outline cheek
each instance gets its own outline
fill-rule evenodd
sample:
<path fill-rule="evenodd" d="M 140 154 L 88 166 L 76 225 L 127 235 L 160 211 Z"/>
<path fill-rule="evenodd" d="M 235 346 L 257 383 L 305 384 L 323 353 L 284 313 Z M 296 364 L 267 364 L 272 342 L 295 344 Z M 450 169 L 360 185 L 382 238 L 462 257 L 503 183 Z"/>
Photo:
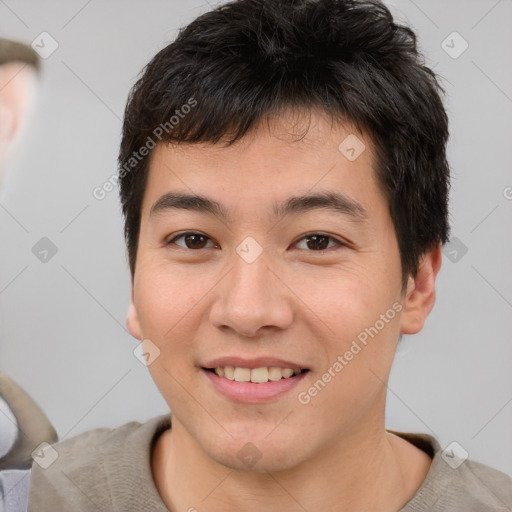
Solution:
<path fill-rule="evenodd" d="M 135 301 L 143 332 L 148 337 L 152 336 L 156 339 L 161 340 L 181 322 L 186 322 L 188 313 L 192 311 L 204 294 L 201 289 L 202 279 L 198 278 L 198 269 L 191 275 L 178 266 L 150 261 L 146 264 L 140 264 L 135 284 Z"/>
<path fill-rule="evenodd" d="M 396 345 L 400 330 L 400 302 L 390 294 L 386 297 L 369 288 L 350 286 L 345 282 L 345 293 L 334 293 L 319 294 L 317 303 L 321 318 L 329 328 L 328 330 L 319 323 L 312 327 L 313 333 L 321 334 L 316 341 L 318 346 L 325 351 L 321 366 L 317 368 L 316 379 L 300 390 L 303 394 L 299 398 L 302 404 L 308 402 L 312 407 L 309 412 L 314 415 L 314 411 L 328 410 L 332 413 L 327 421 L 335 429 L 340 417 L 349 422 L 354 422 L 378 400 L 385 400 L 385 386 L 393 361 Z"/>
<path fill-rule="evenodd" d="M 339 342 L 334 344 L 335 349 L 341 344 L 346 343 L 367 327 L 371 326 L 379 319 L 380 315 L 385 313 L 399 297 L 400 282 L 398 272 L 385 270 L 384 265 L 354 263 L 331 269 L 321 268 L 316 269 L 312 267 L 309 273 L 294 276 L 293 290 L 303 303 L 302 310 L 312 322 L 316 321 L 316 326 L 326 333 L 330 339 Z"/>
<path fill-rule="evenodd" d="M 197 355 L 205 345 L 202 334 L 216 284 L 224 272 L 214 266 L 177 264 L 148 256 L 139 267 L 134 285 L 135 289 L 134 297 L 143 337 L 151 340 L 160 349 L 160 357 L 148 367 L 158 387 L 162 389 L 161 385 L 168 387 L 166 395 L 177 395 L 168 388 L 178 386 L 175 391 L 179 394 L 179 385 L 171 378 L 170 374 L 183 384 L 196 377 L 191 370 L 197 363 Z"/>
<path fill-rule="evenodd" d="M 200 321 L 198 303 L 207 290 L 200 289 L 201 279 L 192 279 L 181 272 L 158 266 L 147 265 L 145 270 L 141 267 L 135 292 L 135 304 L 137 309 L 143 337 L 149 339 L 158 347 L 159 355 L 148 367 L 153 380 L 171 409 L 184 407 L 190 396 L 185 390 L 193 391 L 194 387 L 189 381 L 194 378 L 190 370 L 196 363 L 194 359 L 197 326 Z"/>
<path fill-rule="evenodd" d="M 321 383 L 316 387 L 323 390 L 318 395 L 317 406 L 324 402 L 326 407 L 334 403 L 344 413 L 352 407 L 372 399 L 382 386 L 376 375 L 385 380 L 391 366 L 400 329 L 400 271 L 396 265 L 386 273 L 384 264 L 346 266 L 342 269 L 323 270 L 296 281 L 295 289 L 306 305 L 302 308 L 309 323 L 308 328 L 324 351 L 318 377 L 326 373 L 325 378 L 329 382 L 324 391 Z"/>

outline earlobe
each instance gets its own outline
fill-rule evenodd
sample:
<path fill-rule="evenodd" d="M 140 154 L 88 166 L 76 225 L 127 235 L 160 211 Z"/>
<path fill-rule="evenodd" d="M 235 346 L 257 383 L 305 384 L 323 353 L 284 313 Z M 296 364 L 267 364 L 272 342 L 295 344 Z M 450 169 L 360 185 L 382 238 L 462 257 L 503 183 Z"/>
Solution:
<path fill-rule="evenodd" d="M 423 255 L 420 264 L 416 277 L 410 276 L 405 296 L 403 300 L 403 311 L 401 321 L 401 334 L 415 334 L 421 330 L 428 315 L 431 311 L 435 303 L 435 280 L 441 266 L 442 252 L 440 243 L 433 250 Z"/>
<path fill-rule="evenodd" d="M 132 289 L 129 306 L 126 319 L 126 324 L 129 331 L 132 336 L 139 340 L 142 340 L 142 335 L 137 311 L 134 302 L 133 289 Z"/>

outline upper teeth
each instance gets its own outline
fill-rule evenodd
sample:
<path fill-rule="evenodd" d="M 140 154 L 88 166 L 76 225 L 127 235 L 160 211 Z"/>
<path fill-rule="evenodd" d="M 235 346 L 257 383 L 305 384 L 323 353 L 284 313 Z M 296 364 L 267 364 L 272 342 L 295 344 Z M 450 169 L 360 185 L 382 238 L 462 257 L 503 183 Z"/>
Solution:
<path fill-rule="evenodd" d="M 282 378 L 288 378 L 295 374 L 296 375 L 302 372 L 300 369 L 296 369 L 275 367 L 262 367 L 250 369 L 250 368 L 226 366 L 227 367 L 219 367 L 215 368 L 215 373 L 222 377 L 240 382 L 265 383 L 269 381 L 276 381 Z"/>

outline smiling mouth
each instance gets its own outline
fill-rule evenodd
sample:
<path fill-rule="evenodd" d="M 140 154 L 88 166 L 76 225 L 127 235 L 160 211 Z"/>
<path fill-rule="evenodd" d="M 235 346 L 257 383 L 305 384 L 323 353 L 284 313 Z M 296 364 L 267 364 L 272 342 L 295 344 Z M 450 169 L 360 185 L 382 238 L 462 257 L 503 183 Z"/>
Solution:
<path fill-rule="evenodd" d="M 301 374 L 309 371 L 310 369 L 270 367 L 248 368 L 242 367 L 224 366 L 226 367 L 208 368 L 202 368 L 205 370 L 214 373 L 218 376 L 233 381 L 240 382 L 263 383 L 278 381 L 282 379 L 289 379 Z"/>

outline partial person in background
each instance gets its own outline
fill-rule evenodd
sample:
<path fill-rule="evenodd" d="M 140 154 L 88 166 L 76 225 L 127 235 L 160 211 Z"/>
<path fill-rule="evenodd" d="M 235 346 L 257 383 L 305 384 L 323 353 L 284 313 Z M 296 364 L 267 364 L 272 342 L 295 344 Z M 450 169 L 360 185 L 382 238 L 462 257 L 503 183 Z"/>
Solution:
<path fill-rule="evenodd" d="M 32 48 L 24 44 L 0 38 L 0 185 L 5 169 L 6 161 L 9 155 L 16 147 L 34 102 L 40 63 L 38 55 Z"/>
<path fill-rule="evenodd" d="M 56 432 L 42 411 L 26 392 L 6 374 L 0 370 L 0 512 L 26 511 L 33 451 L 43 442 L 52 442 L 57 440 Z M 18 144 L 34 103 L 39 71 L 39 59 L 37 54 L 29 45 L 0 38 L 0 186 L 3 179 L 9 157 Z M 1 243 L 8 243 L 2 239 Z"/>

